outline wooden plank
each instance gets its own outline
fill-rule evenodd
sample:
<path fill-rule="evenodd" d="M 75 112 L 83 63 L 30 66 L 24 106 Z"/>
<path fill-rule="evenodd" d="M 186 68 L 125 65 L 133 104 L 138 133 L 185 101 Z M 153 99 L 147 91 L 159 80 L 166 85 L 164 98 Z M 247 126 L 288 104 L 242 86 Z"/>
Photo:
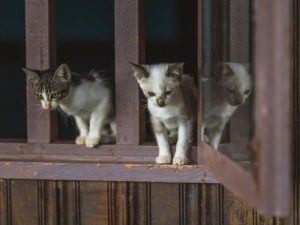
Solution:
<path fill-rule="evenodd" d="M 43 210 L 44 212 L 44 224 L 47 225 L 58 225 L 59 218 L 58 217 L 58 204 L 57 206 L 58 198 L 58 190 L 57 192 L 58 187 L 58 183 L 55 181 L 42 181 L 43 183 L 43 190 L 42 190 L 44 198 L 44 203 L 42 206 L 43 208 L 39 210 Z"/>
<path fill-rule="evenodd" d="M 39 213 L 38 194 L 38 181 L 12 180 L 11 183 L 11 196 L 12 218 L 12 224 L 17 225 L 32 225 L 39 224 L 41 218 Z"/>
<path fill-rule="evenodd" d="M 124 182 L 110 182 L 109 185 L 109 212 L 110 210 L 109 217 L 109 225 L 127 225 L 129 224 L 128 211 L 128 184 Z"/>
<path fill-rule="evenodd" d="M 115 5 L 115 70 L 116 92 L 117 144 L 138 144 L 144 140 L 145 128 L 144 112 L 140 106 L 140 94 L 138 85 L 132 74 L 132 70 L 130 67 L 129 62 L 138 63 L 144 63 L 144 43 L 143 22 L 143 0 L 116 0 Z"/>
<path fill-rule="evenodd" d="M 91 182 L 81 181 L 80 184 L 80 197 L 81 225 L 97 225 L 108 224 L 108 187 L 108 182 Z"/>
<path fill-rule="evenodd" d="M 151 225 L 160 225 L 162 224 L 167 225 L 180 225 L 179 195 L 179 184 L 154 183 L 151 186 Z"/>
<path fill-rule="evenodd" d="M 199 225 L 201 220 L 200 221 L 201 205 L 201 201 L 200 184 L 182 184 L 183 188 L 182 192 L 182 198 L 180 204 L 182 214 L 181 219 L 182 217 L 182 223 L 180 224 L 191 225 Z"/>
<path fill-rule="evenodd" d="M 251 204 L 255 206 L 259 205 L 258 198 L 258 193 L 256 180 L 254 176 L 251 172 L 248 172 L 241 167 L 236 163 L 226 157 L 222 154 L 217 151 L 215 151 L 212 147 L 205 143 L 203 143 L 204 148 L 202 149 L 205 157 L 205 160 L 209 168 L 212 173 L 217 179 L 217 180 L 234 193 L 239 197 Z"/>
<path fill-rule="evenodd" d="M 261 203 L 260 208 L 269 213 L 276 213 L 276 215 L 287 215 L 290 207 L 290 171 L 291 165 L 290 161 L 292 112 L 291 114 L 291 69 L 292 61 L 291 46 L 292 36 L 291 24 L 292 6 L 291 1 L 286 1 L 276 0 L 271 2 L 270 1 L 255 1 L 255 63 L 256 85 L 256 138 L 255 149 L 258 156 L 258 181 L 260 185 L 260 197 Z M 284 82 L 282 82 L 282 77 L 284 73 Z"/>
<path fill-rule="evenodd" d="M 169 165 L 145 164 L 111 164 L 89 163 L 45 163 L 37 162 L 33 163 L 29 162 L 0 162 L 0 178 L 32 179 L 63 180 L 88 180 L 111 181 L 128 181 L 151 182 L 175 182 L 198 183 L 202 182 L 211 183 L 215 183 L 216 181 L 211 175 L 209 170 L 203 166 L 187 165 L 183 166 Z"/>
<path fill-rule="evenodd" d="M 133 145 L 101 145 L 95 149 L 89 149 L 84 146 L 80 146 L 72 144 L 37 144 L 29 143 L 31 144 L 23 143 L 0 143 L 0 159 L 7 161 L 33 161 L 56 162 L 97 162 L 126 163 L 154 163 L 157 155 L 157 146 L 153 145 L 145 145 L 141 146 Z M 252 155 L 249 155 L 247 151 L 250 145 L 244 144 L 226 144 L 220 146 L 220 151 L 224 153 L 228 157 L 238 161 L 247 161 L 252 159 Z M 191 163 L 194 164 L 197 162 L 196 155 L 196 146 L 193 145 L 190 157 Z M 175 150 L 174 145 L 172 150 L 174 155 Z M 234 153 L 239 150 L 238 154 Z"/>
<path fill-rule="evenodd" d="M 147 225 L 151 225 L 151 204 L 150 206 L 151 200 L 151 184 L 149 183 L 140 183 L 132 182 L 128 184 L 128 213 L 129 219 L 128 223 L 131 225 L 137 225 L 142 224 Z"/>
<path fill-rule="evenodd" d="M 247 204 L 227 189 L 221 191 L 223 191 L 223 205 L 224 225 L 233 225 L 238 224 L 249 225 L 253 225 L 254 223 L 254 212 L 252 206 L 251 208 L 249 204 Z"/>
<path fill-rule="evenodd" d="M 223 222 L 222 215 L 222 209 L 221 202 L 220 200 L 222 196 L 220 196 L 220 190 L 221 186 L 219 185 L 205 184 L 201 184 L 200 187 L 200 196 L 202 204 L 201 205 L 200 212 L 200 216 L 201 224 L 206 224 L 223 225 L 222 220 Z"/>
<path fill-rule="evenodd" d="M 9 208 L 10 202 L 10 197 L 8 189 L 10 187 L 8 184 L 9 181 L 0 179 L 0 225 L 7 225 L 11 224 L 10 212 Z"/>
<path fill-rule="evenodd" d="M 44 70 L 51 68 L 54 68 L 55 64 L 56 51 L 55 16 L 55 0 L 42 0 L 38 1 L 34 0 L 25 0 L 26 14 L 26 67 L 31 69 Z M 56 128 L 55 114 L 48 111 L 44 111 L 38 114 L 37 117 L 36 109 L 38 102 L 35 96 L 32 88 L 30 84 L 27 84 L 27 118 L 28 142 L 48 143 L 56 138 L 57 133 Z"/>
<path fill-rule="evenodd" d="M 294 79 L 293 83 L 294 97 L 294 140 L 293 148 L 294 148 L 292 157 L 293 161 L 293 212 L 293 216 L 294 224 L 300 224 L 300 162 L 299 164 L 300 154 L 299 150 L 300 146 L 300 88 L 300 41 L 300 2 L 296 0 L 294 2 L 294 47 L 294 59 L 295 57 L 294 66 Z"/>
<path fill-rule="evenodd" d="M 229 61 L 239 63 L 249 63 L 250 57 L 250 40 L 251 36 L 250 31 L 250 0 L 244 0 L 243 1 L 237 0 L 229 0 Z M 249 98 L 248 101 L 240 107 L 238 109 L 230 120 L 230 142 L 244 142 L 250 140 L 251 119 L 252 109 L 251 105 L 251 101 Z"/>
<path fill-rule="evenodd" d="M 58 198 L 59 198 L 58 202 L 59 212 L 58 214 L 59 224 L 70 225 L 80 225 L 80 212 L 79 208 L 80 204 L 79 195 L 79 182 L 73 181 L 60 181 L 58 184 L 59 189 Z"/>

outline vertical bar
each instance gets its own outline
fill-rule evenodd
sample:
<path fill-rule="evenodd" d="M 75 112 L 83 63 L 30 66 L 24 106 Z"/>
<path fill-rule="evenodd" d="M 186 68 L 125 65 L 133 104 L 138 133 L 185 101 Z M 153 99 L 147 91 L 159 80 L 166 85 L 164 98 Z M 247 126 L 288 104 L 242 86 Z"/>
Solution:
<path fill-rule="evenodd" d="M 202 125 L 202 92 L 203 94 L 202 87 L 203 66 L 203 56 L 202 54 L 203 50 L 202 41 L 203 43 L 202 34 L 202 28 L 203 30 L 202 22 L 203 24 L 202 4 L 203 0 L 198 0 L 197 3 L 197 59 L 198 89 L 198 98 L 197 129 L 197 147 L 198 145 L 197 152 L 197 163 L 200 164 L 204 162 L 204 158 L 202 150 L 201 152 L 202 146 L 202 139 L 201 135 Z"/>
<path fill-rule="evenodd" d="M 140 97 L 141 97 L 137 83 L 132 75 L 132 71 L 128 62 L 139 63 L 144 63 L 144 44 L 143 21 L 143 0 L 115 0 L 115 57 L 116 101 L 117 138 L 117 144 L 132 144 L 136 145 L 140 143 L 144 137 L 145 124 L 143 116 L 144 114 L 140 105 Z"/>
<path fill-rule="evenodd" d="M 26 6 L 26 64 L 27 68 L 41 70 L 45 70 L 50 68 L 54 68 L 56 61 L 56 45 L 55 22 L 55 0 L 26 0 L 25 8 Z M 27 94 L 27 116 L 28 138 L 28 142 L 34 142 L 47 143 L 56 138 L 57 129 L 56 125 L 55 114 L 47 111 L 41 113 L 37 112 L 37 104 L 39 104 L 35 97 L 31 87 L 28 83 Z"/>
<path fill-rule="evenodd" d="M 229 59 L 231 62 L 242 63 L 249 63 L 250 43 L 250 7 L 250 0 L 229 0 Z M 248 142 L 250 137 L 250 133 L 251 111 L 249 98 L 246 103 L 239 108 L 230 121 L 230 142 Z"/>
<path fill-rule="evenodd" d="M 255 63 L 256 85 L 256 149 L 258 156 L 258 179 L 260 187 L 260 193 L 261 207 L 265 212 L 274 213 L 277 215 L 287 215 L 289 211 L 290 201 L 290 173 L 291 163 L 290 159 L 291 147 L 291 120 L 292 116 L 291 111 L 292 104 L 291 85 L 292 71 L 291 67 L 292 63 L 292 54 L 291 50 L 292 34 L 291 24 L 292 12 L 292 5 L 290 0 L 275 0 L 271 2 L 267 0 L 255 1 Z"/>

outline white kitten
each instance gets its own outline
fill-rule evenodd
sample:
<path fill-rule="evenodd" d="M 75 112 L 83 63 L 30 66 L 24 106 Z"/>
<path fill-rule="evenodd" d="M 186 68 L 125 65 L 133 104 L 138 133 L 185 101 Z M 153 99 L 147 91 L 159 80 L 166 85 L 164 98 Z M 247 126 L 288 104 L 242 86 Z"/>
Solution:
<path fill-rule="evenodd" d="M 112 91 L 108 81 L 109 77 L 105 72 L 98 70 L 94 70 L 87 74 L 82 76 L 75 73 L 71 73 L 68 65 L 63 64 L 59 66 L 55 72 L 50 70 L 42 71 L 23 69 L 27 76 L 29 82 L 31 82 L 37 97 L 41 102 L 43 108 L 51 110 L 60 107 L 66 114 L 74 116 L 80 134 L 76 139 L 76 144 L 84 144 L 88 147 L 94 147 L 100 143 L 104 143 L 114 141 L 116 131 L 115 126 L 114 111 L 112 95 Z"/>
<path fill-rule="evenodd" d="M 219 144 L 222 133 L 227 122 L 230 118 L 236 109 L 245 102 L 249 95 L 251 91 L 251 78 L 249 72 L 249 66 L 247 65 L 236 63 L 224 63 L 219 65 L 214 74 L 211 81 L 211 99 L 209 100 L 210 108 L 204 107 L 204 112 L 202 130 L 202 139 L 208 138 L 207 142 L 213 147 L 217 149 Z M 204 86 L 206 83 L 204 80 Z"/>
<path fill-rule="evenodd" d="M 183 63 L 174 63 L 172 64 L 136 65 L 137 64 L 131 64 L 134 72 L 134 75 L 147 99 L 149 109 L 151 116 L 151 121 L 159 148 L 159 154 L 156 159 L 156 163 L 163 164 L 171 163 L 172 160 L 169 141 L 174 142 L 178 138 L 175 155 L 173 159 L 173 164 L 183 165 L 188 163 L 188 150 L 192 137 L 192 130 L 195 119 L 197 102 L 196 101 L 197 92 L 194 83 L 193 78 L 187 75 L 183 74 Z"/>

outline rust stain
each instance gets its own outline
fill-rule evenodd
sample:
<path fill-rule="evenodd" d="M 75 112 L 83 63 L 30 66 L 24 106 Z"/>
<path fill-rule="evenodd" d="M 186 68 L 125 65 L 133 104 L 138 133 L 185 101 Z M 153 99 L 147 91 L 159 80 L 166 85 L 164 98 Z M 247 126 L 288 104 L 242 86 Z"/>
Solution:
<path fill-rule="evenodd" d="M 5 166 L 10 166 L 10 162 L 5 162 Z"/>
<path fill-rule="evenodd" d="M 129 169 L 136 167 L 139 167 L 139 165 L 133 164 L 124 164 L 123 166 Z"/>
<path fill-rule="evenodd" d="M 37 171 L 34 171 L 33 176 L 36 177 L 38 173 Z"/>

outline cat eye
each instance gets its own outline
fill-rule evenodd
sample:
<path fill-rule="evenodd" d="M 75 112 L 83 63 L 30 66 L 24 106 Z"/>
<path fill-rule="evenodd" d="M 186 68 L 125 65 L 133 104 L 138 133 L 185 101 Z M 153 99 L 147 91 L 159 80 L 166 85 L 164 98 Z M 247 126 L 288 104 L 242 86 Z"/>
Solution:
<path fill-rule="evenodd" d="M 155 93 L 153 92 L 148 92 L 148 95 L 151 97 L 155 96 Z"/>
<path fill-rule="evenodd" d="M 50 96 L 53 98 L 59 98 L 61 94 L 59 93 L 55 93 Z"/>
<path fill-rule="evenodd" d="M 36 94 L 37 99 L 42 100 L 43 98 L 42 94 Z"/>
<path fill-rule="evenodd" d="M 247 90 L 243 93 L 246 95 L 250 93 L 250 90 Z"/>
<path fill-rule="evenodd" d="M 165 95 L 170 95 L 172 92 L 173 91 L 165 91 Z"/>

